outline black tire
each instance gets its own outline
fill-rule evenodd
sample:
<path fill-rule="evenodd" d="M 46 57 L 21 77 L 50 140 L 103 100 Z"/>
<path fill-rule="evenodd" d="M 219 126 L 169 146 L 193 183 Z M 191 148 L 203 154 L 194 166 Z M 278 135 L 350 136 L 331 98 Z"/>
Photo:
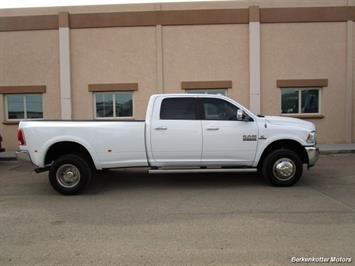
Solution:
<path fill-rule="evenodd" d="M 56 160 L 54 162 L 50 168 L 49 173 L 49 179 L 50 183 L 55 190 L 60 193 L 66 195 L 73 195 L 78 194 L 84 190 L 90 183 L 92 179 L 93 173 L 93 169 L 89 163 L 82 157 L 78 155 L 74 154 L 68 154 L 60 157 Z"/>
<path fill-rule="evenodd" d="M 298 155 L 294 151 L 286 149 L 279 149 L 273 151 L 267 155 L 263 162 L 262 167 L 262 173 L 265 179 L 271 184 L 275 186 L 291 186 L 295 184 L 301 178 L 303 170 L 302 162 Z"/>

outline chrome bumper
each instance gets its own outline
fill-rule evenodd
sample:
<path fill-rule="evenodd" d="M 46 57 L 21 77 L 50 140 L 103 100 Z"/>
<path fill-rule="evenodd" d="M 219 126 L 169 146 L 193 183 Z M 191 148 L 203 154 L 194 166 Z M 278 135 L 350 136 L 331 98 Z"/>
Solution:
<path fill-rule="evenodd" d="M 319 158 L 319 153 L 320 155 L 319 148 L 315 146 L 311 146 L 309 147 L 305 147 L 306 153 L 307 151 L 308 159 L 308 167 L 314 166 L 316 162 Z"/>
<path fill-rule="evenodd" d="M 29 154 L 28 151 L 23 151 L 19 150 L 21 151 L 16 151 L 16 157 L 18 161 L 32 162 Z"/>

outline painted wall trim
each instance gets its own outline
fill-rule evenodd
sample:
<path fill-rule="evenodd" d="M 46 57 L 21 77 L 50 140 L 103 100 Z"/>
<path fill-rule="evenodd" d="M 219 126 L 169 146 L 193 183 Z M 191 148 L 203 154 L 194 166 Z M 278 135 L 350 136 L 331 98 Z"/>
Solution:
<path fill-rule="evenodd" d="M 59 68 L 60 86 L 61 108 L 61 119 L 68 119 L 68 120 L 72 119 L 72 110 L 71 87 L 71 69 L 70 46 L 70 30 L 68 26 L 69 24 L 69 14 L 66 12 L 60 12 L 58 15 L 60 24 L 59 31 Z"/>
<path fill-rule="evenodd" d="M 101 92 L 120 91 L 134 91 L 138 90 L 138 83 L 108 83 L 104 84 L 89 84 L 88 87 L 88 91 L 91 92 Z"/>
<path fill-rule="evenodd" d="M 160 25 L 156 25 L 155 31 L 156 37 L 156 76 L 157 92 L 160 93 L 164 93 L 164 65 L 163 67 L 164 62 L 163 57 L 163 33 L 162 26 Z"/>
<path fill-rule="evenodd" d="M 68 12 L 59 12 L 58 17 L 58 21 L 59 27 L 68 27 L 70 26 L 69 21 L 70 21 L 70 17 Z"/>
<path fill-rule="evenodd" d="M 297 87 L 327 87 L 328 85 L 328 79 L 285 79 L 281 80 L 277 80 L 277 86 L 278 88 Z"/>
<path fill-rule="evenodd" d="M 20 86 L 0 86 L 0 94 L 16 94 L 35 93 L 45 93 L 46 91 L 46 86 L 44 85 L 22 85 Z"/>
<path fill-rule="evenodd" d="M 175 10 L 128 12 L 87 13 L 85 14 L 69 14 L 70 20 L 63 20 L 57 15 L 18 16 L 10 17 L 0 17 L 0 31 L 40 30 L 56 29 L 67 26 L 62 23 L 68 23 L 69 27 L 74 29 L 87 28 L 118 27 L 149 26 L 164 25 L 162 26 L 185 25 L 235 24 L 246 24 L 260 20 L 261 23 L 281 23 L 304 22 L 345 22 L 351 20 L 355 20 L 355 6 L 340 6 L 338 7 L 303 7 L 281 8 L 260 8 L 260 15 L 252 9 L 245 8 L 233 9 L 210 9 L 188 10 Z"/>
<path fill-rule="evenodd" d="M 260 22 L 260 10 L 259 6 L 250 6 L 249 9 L 249 22 Z"/>
<path fill-rule="evenodd" d="M 343 22 L 355 19 L 354 7 L 350 6 L 344 6 L 342 7 L 304 7 L 282 8 L 262 8 L 260 12 L 260 21 L 263 23 L 281 23 L 304 22 Z"/>
<path fill-rule="evenodd" d="M 259 7 L 255 6 L 249 8 L 249 16 L 251 21 L 249 24 L 249 87 L 249 106 L 250 110 L 257 114 L 261 114 L 261 54 L 260 31 L 260 22 L 258 21 L 260 12 Z"/>
<path fill-rule="evenodd" d="M 0 32 L 7 31 L 15 31 L 38 30 L 45 30 L 58 29 L 58 15 L 38 15 L 36 16 L 24 16 L 4 17 L 0 17 Z"/>
<path fill-rule="evenodd" d="M 181 88 L 184 89 L 228 89 L 232 88 L 232 81 L 184 81 L 182 82 L 181 83 Z"/>
<path fill-rule="evenodd" d="M 220 24 L 244 24 L 248 23 L 248 9 L 217 9 L 213 10 L 185 10 L 163 11 L 126 12 L 102 13 L 76 14 L 71 14 L 70 27 L 75 29 L 84 28 L 111 27 L 147 26 L 164 25 L 164 26 L 175 25 L 197 25 Z"/>

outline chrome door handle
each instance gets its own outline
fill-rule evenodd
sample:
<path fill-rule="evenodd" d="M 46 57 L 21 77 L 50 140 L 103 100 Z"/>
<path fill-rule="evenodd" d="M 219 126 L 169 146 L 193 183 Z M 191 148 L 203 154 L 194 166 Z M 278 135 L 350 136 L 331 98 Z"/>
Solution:
<path fill-rule="evenodd" d="M 217 127 L 208 127 L 207 130 L 219 130 L 219 128 Z"/>
<path fill-rule="evenodd" d="M 156 127 L 155 130 L 167 130 L 167 127 L 163 126 L 159 126 L 161 127 Z"/>

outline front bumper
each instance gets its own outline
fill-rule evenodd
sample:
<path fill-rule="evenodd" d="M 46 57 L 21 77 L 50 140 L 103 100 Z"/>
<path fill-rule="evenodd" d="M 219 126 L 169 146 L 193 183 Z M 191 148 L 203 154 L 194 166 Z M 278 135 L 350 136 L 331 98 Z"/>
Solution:
<path fill-rule="evenodd" d="M 313 167 L 319 158 L 319 153 L 320 155 L 319 148 L 315 146 L 311 146 L 309 147 L 305 147 L 306 153 L 307 151 L 308 159 L 308 167 Z"/>
<path fill-rule="evenodd" d="M 16 157 L 18 161 L 32 162 L 31 159 L 31 158 L 28 151 L 24 151 L 20 150 L 21 151 L 16 151 Z"/>

